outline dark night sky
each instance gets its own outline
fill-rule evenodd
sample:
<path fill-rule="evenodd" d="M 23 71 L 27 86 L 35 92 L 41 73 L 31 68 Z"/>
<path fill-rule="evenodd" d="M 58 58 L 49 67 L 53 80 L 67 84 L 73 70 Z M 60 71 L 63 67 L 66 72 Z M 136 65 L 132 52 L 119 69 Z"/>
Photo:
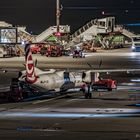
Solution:
<path fill-rule="evenodd" d="M 92 19 L 97 18 L 101 18 L 107 16 L 115 16 L 116 18 L 116 23 L 118 24 L 133 23 L 140 23 L 140 0 L 60 0 L 61 3 L 63 7 L 63 9 L 61 12 L 61 24 L 65 25 L 66 24 L 71 25 L 72 32 L 73 31 L 77 29 Z M 50 26 L 55 25 L 55 12 L 56 0 L 1 0 L 0 7 L 0 20 L 2 20 L 6 21 L 15 25 L 26 25 L 28 30 L 28 31 L 32 31 L 37 34 L 42 32 L 44 30 Z M 101 15 L 102 11 L 105 11 L 105 15 Z M 140 26 L 136 27 L 140 32 Z"/>

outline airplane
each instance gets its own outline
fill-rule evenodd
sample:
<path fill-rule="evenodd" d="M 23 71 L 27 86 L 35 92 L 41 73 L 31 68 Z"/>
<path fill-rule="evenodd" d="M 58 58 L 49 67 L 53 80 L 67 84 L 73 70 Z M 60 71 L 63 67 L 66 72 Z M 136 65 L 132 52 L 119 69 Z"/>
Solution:
<path fill-rule="evenodd" d="M 64 70 L 58 71 L 54 70 L 56 69 L 51 69 L 47 71 L 44 71 L 36 67 L 35 66 L 32 56 L 32 53 L 30 49 L 30 44 L 26 44 L 25 47 L 25 64 L 26 70 L 20 72 L 19 75 L 19 81 L 23 81 L 27 82 L 27 83 L 35 86 L 40 87 L 49 91 L 53 91 L 51 90 L 58 91 L 65 91 L 69 89 L 75 88 L 76 87 L 80 87 L 86 82 L 91 82 L 91 78 L 90 73 L 92 71 L 80 72 L 69 72 Z"/>
<path fill-rule="evenodd" d="M 97 81 L 99 77 L 99 73 L 105 72 L 103 73 L 116 72 L 133 72 L 140 71 L 140 69 L 111 69 L 101 70 L 103 69 L 93 70 L 93 69 L 85 71 L 78 72 L 72 71 L 70 72 L 65 70 L 57 71 L 55 69 L 51 69 L 47 71 L 44 71 L 36 67 L 35 66 L 32 56 L 32 52 L 30 50 L 30 45 L 28 42 L 25 46 L 25 64 L 26 70 L 20 72 L 19 75 L 19 81 L 24 81 L 29 84 L 42 88 L 48 91 L 65 91 L 71 89 L 80 87 L 84 84 L 86 83 L 90 83 L 94 81 Z M 91 79 L 91 74 L 93 74 L 92 78 Z M 101 66 L 102 62 L 102 60 L 100 63 Z"/>

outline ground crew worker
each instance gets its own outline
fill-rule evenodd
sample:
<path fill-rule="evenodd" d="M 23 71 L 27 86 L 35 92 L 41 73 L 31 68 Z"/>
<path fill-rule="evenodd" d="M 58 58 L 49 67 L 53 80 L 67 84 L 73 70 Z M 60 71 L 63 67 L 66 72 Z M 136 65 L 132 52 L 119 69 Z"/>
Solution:
<path fill-rule="evenodd" d="M 91 100 L 92 96 L 92 92 L 91 94 L 92 90 L 91 87 L 91 83 L 89 83 L 87 84 L 88 90 L 88 96 Z"/>
<path fill-rule="evenodd" d="M 83 86 L 82 90 L 83 90 L 84 95 L 86 99 L 89 98 L 91 99 L 92 97 L 92 92 L 91 94 L 92 89 L 91 88 L 91 84 L 89 83 L 85 83 Z"/>

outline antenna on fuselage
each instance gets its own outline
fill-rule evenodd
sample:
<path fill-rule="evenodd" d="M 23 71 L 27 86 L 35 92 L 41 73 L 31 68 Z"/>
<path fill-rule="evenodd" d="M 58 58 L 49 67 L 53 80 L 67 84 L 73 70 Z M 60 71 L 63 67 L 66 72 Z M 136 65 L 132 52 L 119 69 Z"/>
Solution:
<path fill-rule="evenodd" d="M 91 68 L 93 68 L 93 66 L 89 63 L 87 61 L 87 65 Z"/>
<path fill-rule="evenodd" d="M 102 63 L 102 59 L 101 59 L 99 64 L 99 68 L 101 68 Z"/>
<path fill-rule="evenodd" d="M 102 58 L 99 63 L 98 69 L 99 68 L 101 68 L 102 64 Z M 93 69 L 93 66 L 89 63 L 87 61 L 87 65 L 91 68 Z"/>

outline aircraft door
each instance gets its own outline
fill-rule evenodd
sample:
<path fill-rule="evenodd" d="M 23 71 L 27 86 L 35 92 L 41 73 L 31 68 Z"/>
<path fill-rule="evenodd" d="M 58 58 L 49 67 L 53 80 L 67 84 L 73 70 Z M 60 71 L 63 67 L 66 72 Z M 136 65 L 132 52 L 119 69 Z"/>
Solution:
<path fill-rule="evenodd" d="M 70 81 L 70 79 L 69 72 L 64 72 L 64 83 L 69 83 Z"/>
<path fill-rule="evenodd" d="M 107 20 L 107 28 L 109 32 L 114 32 L 115 20 L 115 18 L 113 17 L 108 17 Z"/>
<path fill-rule="evenodd" d="M 65 91 L 74 87 L 74 83 L 71 81 L 70 80 L 70 73 L 68 72 L 64 72 L 63 75 L 64 80 L 64 84 L 62 85 L 60 90 L 63 91 Z"/>

